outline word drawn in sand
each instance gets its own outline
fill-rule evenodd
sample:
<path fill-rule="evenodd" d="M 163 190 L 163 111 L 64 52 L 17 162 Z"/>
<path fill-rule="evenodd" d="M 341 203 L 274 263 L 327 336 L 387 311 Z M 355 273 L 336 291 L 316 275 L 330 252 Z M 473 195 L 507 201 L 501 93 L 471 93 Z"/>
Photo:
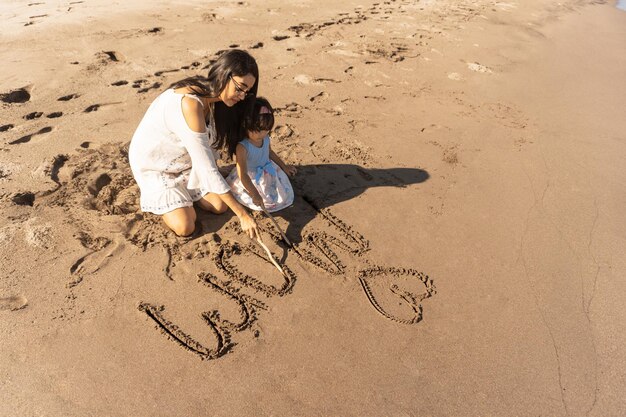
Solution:
<path fill-rule="evenodd" d="M 285 264 L 281 265 L 282 284 L 270 285 L 239 270 L 235 259 L 239 256 L 255 256 L 269 264 L 273 264 L 266 254 L 253 245 L 243 245 L 236 243 L 218 244 L 212 259 L 213 264 L 223 277 L 208 272 L 199 274 L 199 283 L 209 287 L 232 300 L 238 307 L 240 320 L 235 323 L 222 319 L 218 310 L 201 312 L 201 316 L 213 335 L 213 345 L 208 346 L 196 340 L 167 318 L 166 306 L 143 302 L 139 304 L 139 310 L 145 313 L 168 338 L 203 359 L 216 359 L 229 352 L 235 344 L 232 341 L 233 334 L 248 329 L 258 319 L 257 312 L 268 308 L 265 303 L 244 292 L 247 289 L 266 297 L 283 296 L 291 292 L 297 277 Z M 367 299 L 377 312 L 387 319 L 401 324 L 414 325 L 423 319 L 422 301 L 435 294 L 435 286 L 428 276 L 413 269 L 372 266 L 364 259 L 366 266 L 355 273 Z M 303 198 L 305 202 L 323 219 L 330 230 L 314 230 L 303 235 L 301 241 L 283 249 L 288 252 L 292 252 L 303 262 L 331 275 L 344 275 L 351 269 L 341 258 L 338 250 L 360 259 L 369 249 L 369 242 L 361 235 L 326 209 L 320 209 L 311 199 Z M 278 246 L 284 241 L 282 235 L 273 225 L 259 225 L 263 233 L 269 236 Z M 395 281 L 407 282 L 422 289 L 417 292 L 403 290 Z M 391 310 L 384 305 L 400 304 L 403 308 Z M 391 283 L 386 289 L 379 284 Z"/>

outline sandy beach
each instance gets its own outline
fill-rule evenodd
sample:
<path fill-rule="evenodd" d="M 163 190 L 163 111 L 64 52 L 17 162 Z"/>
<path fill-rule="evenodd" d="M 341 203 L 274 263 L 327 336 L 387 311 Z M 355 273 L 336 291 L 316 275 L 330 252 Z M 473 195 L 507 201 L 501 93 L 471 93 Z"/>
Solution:
<path fill-rule="evenodd" d="M 479 0 L 248 1 L 106 2 L 102 0 L 22 2 L 11 0 L 0 3 L 0 342 L 0 416 L 626 416 L 626 188 L 626 12 L 610 1 L 585 0 L 506 2 Z M 166 229 L 157 216 L 139 211 L 139 193 L 128 164 L 128 143 L 151 101 L 174 81 L 198 74 L 230 47 L 248 50 L 260 64 L 259 91 L 277 110 L 272 146 L 286 162 L 297 165 L 295 205 L 275 214 L 293 245 L 288 247 L 267 217 L 255 215 L 265 241 L 286 273 L 281 276 L 261 248 L 242 233 L 235 215 L 199 213 L 200 232 L 182 239 Z M 228 173 L 234 163 L 222 159 L 220 169 Z"/>

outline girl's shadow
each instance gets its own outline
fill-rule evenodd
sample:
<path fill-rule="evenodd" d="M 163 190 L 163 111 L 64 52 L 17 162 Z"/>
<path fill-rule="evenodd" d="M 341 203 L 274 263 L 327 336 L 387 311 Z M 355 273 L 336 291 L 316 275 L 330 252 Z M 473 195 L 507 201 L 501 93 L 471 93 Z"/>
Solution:
<path fill-rule="evenodd" d="M 402 188 L 425 181 L 429 178 L 429 174 L 423 170 L 415 168 L 366 168 L 351 164 L 320 164 L 299 166 L 297 175 L 291 179 L 295 194 L 294 204 L 288 208 L 275 213 L 275 216 L 284 218 L 289 224 L 285 233 L 290 240 L 295 243 L 301 242 L 303 228 L 317 216 L 317 212 L 312 206 L 322 209 L 353 198 L 361 194 L 367 189 L 373 187 L 398 187 Z"/>

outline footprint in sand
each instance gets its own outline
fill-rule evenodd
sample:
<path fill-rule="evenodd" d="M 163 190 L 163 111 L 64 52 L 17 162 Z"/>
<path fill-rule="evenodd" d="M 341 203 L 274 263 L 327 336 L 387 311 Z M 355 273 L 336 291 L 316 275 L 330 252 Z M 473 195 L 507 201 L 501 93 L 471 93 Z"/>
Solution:
<path fill-rule="evenodd" d="M 214 22 L 218 20 L 222 20 L 225 19 L 221 16 L 215 13 L 203 13 L 201 17 L 202 21 L 205 22 Z"/>
<path fill-rule="evenodd" d="M 346 161 L 367 167 L 372 164 L 373 160 L 372 155 L 372 149 L 363 144 L 357 140 L 352 141 L 350 142 L 341 140 L 337 140 L 335 146 L 330 150 L 331 154 L 340 160 Z"/>
<path fill-rule="evenodd" d="M 388 45 L 375 45 L 367 47 L 365 51 L 366 53 L 375 58 L 383 58 L 392 62 L 399 62 L 403 61 L 407 58 L 415 58 L 419 56 L 419 54 L 409 54 L 409 49 L 406 45 L 398 43 L 392 43 Z"/>
<path fill-rule="evenodd" d="M 118 52 L 114 51 L 103 51 L 96 54 L 96 57 L 100 59 L 101 61 L 106 62 L 119 62 L 124 60 L 123 56 Z"/>
<path fill-rule="evenodd" d="M 17 193 L 12 196 L 11 200 L 15 205 L 33 206 L 35 199 L 35 194 L 31 192 L 24 192 L 22 193 Z"/>
<path fill-rule="evenodd" d="M 311 77 L 305 74 L 301 74 L 297 75 L 293 78 L 295 83 L 299 85 L 307 85 L 311 83 L 312 81 Z"/>
<path fill-rule="evenodd" d="M 473 63 L 467 63 L 468 68 L 472 71 L 483 73 L 492 73 L 491 69 L 485 66 L 475 62 L 471 62 Z"/>
<path fill-rule="evenodd" d="M 309 98 L 309 100 L 313 103 L 319 102 L 324 100 L 328 98 L 329 96 L 329 94 L 323 91 L 314 96 Z"/>
<path fill-rule="evenodd" d="M 33 137 L 38 135 L 45 134 L 50 132 L 54 129 L 53 128 L 48 126 L 43 128 L 36 132 L 32 134 L 26 135 L 20 138 L 10 142 L 8 143 L 12 145 L 19 144 L 20 144 L 29 142 Z"/>
<path fill-rule="evenodd" d="M 318 84 L 335 83 L 341 83 L 341 81 L 329 78 L 315 78 L 313 81 L 314 84 Z"/>
<path fill-rule="evenodd" d="M 98 111 L 101 105 L 99 104 L 94 104 L 89 106 L 82 112 L 86 113 L 90 113 L 93 112 Z"/>
<path fill-rule="evenodd" d="M 4 310 L 15 311 L 25 308 L 28 304 L 27 299 L 22 295 L 18 295 L 16 296 L 0 297 L 0 311 Z"/>
<path fill-rule="evenodd" d="M 328 83 L 341 83 L 341 81 L 329 78 L 324 78 L 320 77 L 316 78 L 313 78 L 308 75 L 304 74 L 298 74 L 293 78 L 295 83 L 299 85 L 310 85 L 308 84 L 322 85 Z"/>
<path fill-rule="evenodd" d="M 457 150 L 458 149 L 458 145 L 453 145 L 444 149 L 442 159 L 445 162 L 451 165 L 457 165 L 459 162 Z"/>
<path fill-rule="evenodd" d="M 24 103 L 29 101 L 31 97 L 30 92 L 25 88 L 20 88 L 6 93 L 0 94 L 0 99 L 2 102 L 11 104 L 16 103 Z"/>
<path fill-rule="evenodd" d="M 293 125 L 285 124 L 287 125 L 277 125 L 274 129 L 271 137 L 277 141 L 275 142 L 280 142 L 289 138 L 293 136 L 295 132 Z"/>
<path fill-rule="evenodd" d="M 167 70 L 161 70 L 154 73 L 155 76 L 160 76 L 166 73 L 171 73 L 178 72 L 181 70 L 179 69 L 171 69 Z"/>
<path fill-rule="evenodd" d="M 275 113 L 278 115 L 285 115 L 288 117 L 293 117 L 298 118 L 302 116 L 303 109 L 308 109 L 295 102 L 293 102 L 281 107 L 274 108 Z"/>
<path fill-rule="evenodd" d="M 39 112 L 35 111 L 36 112 L 32 112 L 24 116 L 23 118 L 27 120 L 31 120 L 39 118 L 43 115 L 43 112 Z"/>
<path fill-rule="evenodd" d="M 3 162 L 0 166 L 0 182 L 4 181 L 8 179 L 14 174 L 20 171 L 22 167 L 18 164 L 13 163 L 9 162 Z M 0 196 L 2 195 L 1 193 Z M 2 240 L 1 238 L 0 241 Z"/>
<path fill-rule="evenodd" d="M 81 96 L 77 94 L 68 94 L 70 95 L 63 96 L 58 98 L 57 101 L 69 101 L 77 98 Z"/>
<path fill-rule="evenodd" d="M 140 88 L 144 85 L 148 83 L 149 82 L 145 79 L 140 79 L 133 81 L 132 88 L 136 88 L 136 89 Z"/>
<path fill-rule="evenodd" d="M 78 239 L 88 251 L 86 254 L 78 258 L 72 265 L 69 271 L 72 279 L 67 283 L 68 288 L 74 287 L 81 283 L 87 275 L 92 275 L 102 268 L 106 266 L 109 260 L 123 249 L 123 245 L 119 239 L 112 240 L 104 237 L 93 238 L 82 232 Z"/>
<path fill-rule="evenodd" d="M 47 179 L 51 180 L 55 185 L 56 183 L 56 188 L 49 191 L 44 192 L 43 195 L 49 194 L 55 191 L 61 186 L 58 175 L 60 170 L 68 159 L 67 155 L 59 154 L 53 157 L 50 157 L 43 161 L 36 169 L 31 172 L 34 177 L 38 177 L 45 180 Z"/>
<path fill-rule="evenodd" d="M 182 66 L 181 65 L 181 69 L 186 70 L 188 70 L 192 68 L 196 68 L 202 65 L 200 62 L 196 61 L 195 61 L 188 65 Z"/>
<path fill-rule="evenodd" d="M 363 97 L 366 99 L 373 99 L 379 101 L 385 101 L 387 98 L 384 96 L 373 96 L 367 95 Z"/>
<path fill-rule="evenodd" d="M 48 250 L 54 247 L 53 239 L 54 235 L 52 225 L 49 223 L 39 224 L 35 224 L 36 220 L 37 219 L 33 218 L 25 223 L 25 240 L 28 245 L 38 248 Z"/>
<path fill-rule="evenodd" d="M 144 88 L 138 89 L 137 92 L 139 94 L 145 93 L 151 90 L 155 90 L 160 88 L 163 85 L 159 82 L 154 82 L 152 85 Z"/>
<path fill-rule="evenodd" d="M 29 19 L 42 19 L 48 17 L 47 13 L 42 15 L 38 15 L 30 16 Z M 38 20 L 30 20 L 30 21 L 24 24 L 24 26 L 30 26 L 40 21 Z"/>

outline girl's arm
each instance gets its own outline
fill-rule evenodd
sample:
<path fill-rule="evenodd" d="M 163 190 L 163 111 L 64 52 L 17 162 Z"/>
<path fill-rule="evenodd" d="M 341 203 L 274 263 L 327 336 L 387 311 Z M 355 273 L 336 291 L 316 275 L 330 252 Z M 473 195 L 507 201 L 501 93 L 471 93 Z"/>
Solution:
<path fill-rule="evenodd" d="M 290 176 L 294 176 L 295 175 L 297 171 L 294 165 L 286 165 L 278 155 L 271 149 L 271 145 L 270 144 L 269 152 L 270 160 L 274 162 L 286 173 Z"/>
<path fill-rule="evenodd" d="M 239 143 L 236 147 L 236 161 L 237 172 L 242 183 L 244 187 L 248 193 L 251 197 L 254 204 L 261 207 L 265 209 L 264 205 L 263 200 L 255 186 L 252 182 L 248 174 L 247 165 L 247 152 L 244 146 Z"/>

